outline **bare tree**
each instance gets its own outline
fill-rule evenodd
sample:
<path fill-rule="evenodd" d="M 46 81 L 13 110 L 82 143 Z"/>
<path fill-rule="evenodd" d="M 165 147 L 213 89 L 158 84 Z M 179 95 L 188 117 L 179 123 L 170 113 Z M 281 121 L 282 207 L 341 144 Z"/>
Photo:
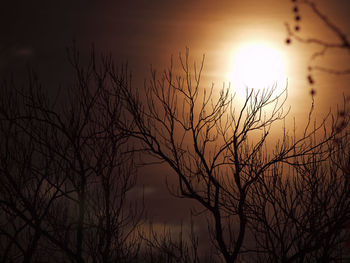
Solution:
<path fill-rule="evenodd" d="M 118 130 L 115 119 L 122 118 L 120 89 L 111 82 L 107 74 L 109 69 L 113 67 L 110 57 L 103 57 L 100 63 L 96 62 L 95 54 L 93 50 L 86 66 L 83 65 L 78 51 L 74 48 L 68 50 L 70 62 L 75 72 L 75 84 L 69 88 L 61 101 L 53 101 L 46 95 L 34 74 L 30 74 L 27 91 L 5 82 L 2 86 L 1 91 L 0 117 L 1 149 L 0 157 L 1 187 L 0 201 L 1 209 L 1 256 L 3 262 L 33 262 L 54 255 L 57 261 L 69 259 L 73 262 L 121 262 L 130 260 L 137 255 L 138 247 L 135 230 L 141 219 L 142 208 L 127 200 L 128 191 L 136 184 L 136 172 L 131 149 L 128 149 L 128 135 Z M 121 75 L 126 72 L 118 71 Z"/>
<path fill-rule="evenodd" d="M 123 89 L 127 110 L 131 117 L 133 130 L 128 130 L 128 127 L 120 127 L 141 142 L 141 149 L 159 160 L 168 164 L 177 175 L 177 187 L 174 192 L 177 196 L 196 200 L 201 206 L 208 217 L 208 230 L 214 244 L 225 262 L 235 262 L 249 252 L 249 237 L 255 234 L 257 229 L 252 227 L 255 208 L 264 209 L 255 197 L 258 188 L 264 185 L 268 188 L 271 173 L 282 165 L 299 165 L 299 159 L 322 158 L 323 154 L 322 148 L 334 139 L 335 131 L 332 127 L 319 141 L 312 140 L 326 129 L 326 119 L 310 130 L 311 114 L 305 132 L 299 138 L 288 135 L 287 129 L 282 129 L 279 140 L 269 137 L 273 125 L 284 121 L 287 113 L 283 108 L 287 95 L 287 90 L 275 96 L 274 90 L 250 91 L 241 105 L 236 104 L 229 88 L 224 88 L 217 91 L 213 86 L 209 89 L 201 88 L 200 81 L 203 65 L 203 61 L 198 68 L 190 69 L 187 49 L 184 59 L 180 54 L 180 60 L 183 74 L 174 76 L 172 64 L 159 78 L 154 70 L 150 83 L 145 86 L 145 94 L 138 90 L 132 90 L 129 86 Z M 278 173 L 274 178 L 288 183 L 282 187 L 287 187 L 289 181 L 282 179 L 282 174 Z M 290 192 L 282 192 L 283 196 L 277 198 L 287 198 Z M 115 83 L 120 84 L 119 80 L 115 78 Z M 258 197 L 264 193 L 259 191 Z M 313 206 L 310 199 L 308 205 Z"/>
<path fill-rule="evenodd" d="M 344 262 L 344 246 L 350 237 L 349 232 L 345 230 L 350 218 L 350 193 L 346 179 L 349 175 L 348 134 L 339 135 L 336 145 L 333 140 L 313 150 L 313 154 L 306 156 L 297 156 L 292 165 L 287 167 L 282 164 L 276 164 L 260 184 L 254 185 L 255 189 L 251 194 L 255 204 L 252 206 L 251 227 L 255 233 L 257 261 L 262 262 Z M 314 137 L 312 144 L 317 144 Z"/>
<path fill-rule="evenodd" d="M 343 256 L 342 245 L 349 240 L 349 234 L 345 229 L 349 221 L 350 211 L 348 188 L 349 166 L 347 123 L 349 117 L 340 109 L 336 119 L 328 117 L 312 125 L 312 106 L 304 132 L 298 135 L 294 130 L 291 135 L 284 124 L 289 110 L 285 110 L 288 89 L 277 95 L 273 88 L 269 90 L 248 91 L 245 100 L 236 100 L 229 87 L 216 90 L 213 85 L 208 89 L 202 88 L 200 81 L 204 63 L 204 58 L 199 67 L 190 68 L 188 49 L 184 57 L 180 56 L 180 64 L 183 74 L 175 75 L 173 65 L 159 77 L 154 70 L 144 90 L 132 88 L 127 67 L 117 69 L 109 57 L 103 57 L 101 63 L 96 63 L 94 50 L 85 67 L 77 49 L 69 49 L 69 58 L 75 72 L 75 85 L 69 88 L 64 100 L 51 101 L 32 73 L 27 90 L 18 88 L 10 82 L 2 84 L 0 100 L 0 209 L 0 235 L 1 261 L 6 262 L 37 262 L 50 255 L 58 261 L 85 262 L 135 262 L 139 260 L 154 262 L 168 261 L 199 262 L 198 247 L 200 241 L 192 231 L 188 243 L 181 232 L 176 240 L 166 231 L 160 236 L 153 231 L 150 237 L 138 237 L 135 231 L 141 220 L 142 212 L 133 202 L 129 190 L 135 185 L 136 173 L 133 154 L 136 150 L 130 148 L 130 136 L 137 150 L 169 165 L 176 175 L 176 186 L 170 190 L 176 196 L 195 200 L 201 208 L 196 212 L 206 214 L 208 233 L 219 256 L 218 260 L 233 262 L 244 260 L 266 262 L 309 262 L 315 260 L 339 262 Z"/>

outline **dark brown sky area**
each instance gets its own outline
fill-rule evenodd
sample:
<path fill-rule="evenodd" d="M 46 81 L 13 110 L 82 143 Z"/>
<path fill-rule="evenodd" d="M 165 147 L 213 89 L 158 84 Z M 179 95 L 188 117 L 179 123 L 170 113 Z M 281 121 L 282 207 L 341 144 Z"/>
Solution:
<path fill-rule="evenodd" d="M 5 4 L 1 11 L 1 50 L 5 57 L 2 62 L 2 69 L 17 65 L 24 61 L 29 59 L 34 65 L 46 63 L 47 67 L 61 64 L 64 57 L 64 47 L 69 46 L 74 38 L 84 48 L 93 42 L 99 50 L 110 51 L 118 58 L 128 60 L 133 67 L 146 67 L 150 64 L 167 63 L 171 54 L 176 54 L 181 51 L 187 46 L 199 54 L 214 52 L 224 52 L 228 45 L 233 45 L 238 38 L 242 38 L 239 34 L 262 35 L 266 30 L 267 25 L 285 17 L 289 14 L 289 7 L 270 0 L 259 6 L 256 1 L 224 1 L 220 2 L 204 1 L 77 1 L 57 1 L 53 2 L 39 1 L 32 3 L 21 1 L 12 1 Z M 267 30 L 283 34 L 283 21 Z"/>
<path fill-rule="evenodd" d="M 305 67 L 299 66 L 308 62 L 308 54 L 310 47 L 296 45 L 289 49 L 282 44 L 287 34 L 283 23 L 294 20 L 291 10 L 292 4 L 288 1 L 277 1 L 273 0 L 261 1 L 248 0 L 250 1 L 108 1 L 37 1 L 33 2 L 21 1 L 6 1 L 1 9 L 1 38 L 0 45 L 1 56 L 0 67 L 3 72 L 12 69 L 21 69 L 28 63 L 37 69 L 43 77 L 62 79 L 67 75 L 65 61 L 65 49 L 74 39 L 83 50 L 87 50 L 93 42 L 97 49 L 106 52 L 112 52 L 117 61 L 128 61 L 135 74 L 135 79 L 142 75 L 141 80 L 148 74 L 150 64 L 160 69 L 169 64 L 169 57 L 183 51 L 188 46 L 197 60 L 202 54 L 206 54 L 206 72 L 209 80 L 221 84 L 225 79 L 222 75 L 231 59 L 228 55 L 231 50 L 245 43 L 264 40 L 276 46 L 285 54 L 288 61 L 286 77 L 291 85 L 296 82 L 290 97 L 298 96 L 304 82 Z M 348 5 L 345 0 L 332 2 L 320 1 L 319 5 L 324 8 L 329 16 L 346 31 L 348 27 Z M 329 36 L 322 23 L 318 21 L 304 9 L 302 15 L 305 19 L 305 32 L 321 32 L 326 40 Z"/>

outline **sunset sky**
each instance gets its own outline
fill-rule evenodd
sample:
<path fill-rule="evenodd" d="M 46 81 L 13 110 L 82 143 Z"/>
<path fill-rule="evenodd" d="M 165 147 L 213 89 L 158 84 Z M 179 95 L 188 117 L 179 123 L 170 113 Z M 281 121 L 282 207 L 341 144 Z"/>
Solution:
<path fill-rule="evenodd" d="M 205 69 L 204 73 L 208 80 L 219 85 L 230 80 L 229 76 L 235 52 L 248 44 L 259 43 L 267 45 L 281 53 L 285 64 L 285 74 L 289 81 L 291 97 L 297 96 L 304 90 L 306 66 L 311 52 L 318 48 L 294 43 L 290 47 L 285 45 L 286 32 L 284 23 L 288 22 L 294 27 L 292 8 L 292 1 L 279 1 L 275 0 L 219 1 L 200 0 L 194 1 L 143 1 L 35 1 L 35 3 L 24 1 L 8 1 L 1 10 L 1 69 L 17 66 L 21 67 L 26 61 L 38 69 L 40 75 L 55 74 L 59 77 L 64 74 L 65 62 L 65 49 L 75 39 L 80 47 L 85 51 L 92 43 L 102 52 L 112 52 L 117 61 L 128 61 L 135 74 L 135 78 L 146 78 L 151 63 L 155 68 L 161 69 L 169 64 L 171 54 L 176 56 L 188 46 L 194 60 L 200 60 L 202 53 L 206 55 Z M 321 9 L 326 11 L 328 16 L 344 30 L 348 30 L 349 21 L 347 17 L 350 7 L 346 0 L 338 1 L 318 1 Z M 325 39 L 332 37 L 321 22 L 314 19 L 307 8 L 301 7 L 301 33 L 316 34 Z M 337 55 L 335 64 L 339 65 L 347 61 L 343 54 Z M 320 91 L 320 97 L 327 91 Z"/>
<path fill-rule="evenodd" d="M 284 44 L 287 34 L 285 24 L 287 22 L 294 27 L 293 2 L 286 0 L 225 0 L 221 1 L 205 0 L 147 0 L 125 1 L 98 0 L 52 1 L 22 1 L 15 0 L 2 3 L 0 13 L 0 71 L 2 75 L 11 72 L 22 74 L 28 64 L 37 71 L 44 85 L 48 90 L 56 88 L 60 83 L 64 85 L 71 81 L 72 72 L 67 62 L 65 49 L 74 39 L 83 54 L 87 54 L 92 43 L 98 52 L 112 53 L 116 63 L 127 62 L 132 72 L 134 85 L 139 85 L 142 89 L 144 80 L 149 77 L 150 65 L 160 71 L 169 65 L 172 54 L 176 63 L 179 52 L 183 53 L 189 47 L 191 59 L 199 62 L 205 53 L 205 62 L 203 76 L 203 85 L 208 87 L 213 82 L 217 88 L 222 87 L 223 83 L 233 82 L 232 74 L 238 52 L 250 45 L 266 46 L 278 55 L 283 67 L 283 73 L 288 81 L 289 100 L 286 105 L 292 105 L 291 115 L 302 121 L 306 116 L 311 104 L 310 86 L 307 80 L 307 67 L 312 53 L 320 49 L 315 45 L 307 45 L 293 41 L 291 45 Z M 165 176 L 161 176 L 169 173 L 167 169 L 151 166 L 142 170 L 139 188 L 134 191 L 141 191 L 144 184 L 146 203 L 151 204 L 148 215 L 157 222 L 173 222 L 177 224 L 188 215 L 187 201 L 175 199 L 169 195 L 165 186 Z M 314 75 L 316 95 L 316 112 L 321 116 L 338 103 L 342 103 L 342 94 L 350 95 L 349 76 L 339 76 L 316 72 Z M 318 1 L 319 6 L 346 34 L 350 33 L 350 5 L 348 0 Z M 323 23 L 315 18 L 308 9 L 301 6 L 301 35 L 314 36 L 327 40 L 332 39 L 338 41 L 331 32 L 327 31 Z M 341 50 L 327 53 L 324 57 L 312 62 L 341 69 L 350 67 L 350 53 Z M 24 75 L 15 75 L 18 80 Z"/>

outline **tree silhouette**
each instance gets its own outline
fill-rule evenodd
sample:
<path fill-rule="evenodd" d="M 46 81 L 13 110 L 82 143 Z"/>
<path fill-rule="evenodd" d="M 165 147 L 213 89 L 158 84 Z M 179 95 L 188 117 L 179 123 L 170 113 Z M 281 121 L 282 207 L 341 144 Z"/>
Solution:
<path fill-rule="evenodd" d="M 286 128 L 288 107 L 286 111 L 287 89 L 276 95 L 274 88 L 263 90 L 247 90 L 246 99 L 236 99 L 230 88 L 203 88 L 201 82 L 204 58 L 198 68 L 190 66 L 188 49 L 180 59 L 182 73 L 176 74 L 173 64 L 159 76 L 154 70 L 144 90 L 132 85 L 127 67 L 116 68 L 110 57 L 103 56 L 98 62 L 94 50 L 85 65 L 77 49 L 68 49 L 69 60 L 74 70 L 75 82 L 64 95 L 52 101 L 44 91 L 34 73 L 30 74 L 27 88 L 19 88 L 12 82 L 3 82 L 0 91 L 0 245 L 2 262 L 38 262 L 48 258 L 58 262 L 201 262 L 206 260 L 210 262 L 310 262 L 314 261 L 337 262 L 345 259 L 344 244 L 349 241 L 349 233 L 346 229 L 350 215 L 348 180 L 349 176 L 349 143 L 346 125 L 349 117 L 342 108 L 335 117 L 328 115 L 319 122 L 313 120 L 313 102 L 304 129 Z M 206 216 L 208 233 L 214 249 L 213 255 L 205 259 L 198 248 L 203 241 L 196 236 L 194 221 L 187 239 L 181 229 L 175 239 L 169 228 L 159 235 L 151 226 L 148 234 L 138 228 L 143 218 L 143 205 L 134 202 L 135 198 L 130 191 L 136 182 L 135 152 L 141 152 L 146 161 L 166 163 L 175 173 L 175 184 L 168 188 L 175 196 L 195 200 L 200 207 L 193 212 Z"/>
<path fill-rule="evenodd" d="M 308 82 L 312 85 L 315 81 L 312 72 L 315 71 L 319 71 L 339 75 L 350 74 L 350 70 L 349 65 L 345 65 L 343 69 L 338 69 L 317 63 L 312 63 L 319 57 L 328 55 L 329 51 L 337 49 L 342 50 L 347 53 L 350 49 L 350 43 L 346 34 L 345 29 L 340 27 L 335 21 L 328 16 L 326 11 L 321 9 L 316 2 L 309 0 L 292 0 L 293 4 L 293 12 L 295 24 L 294 28 L 289 23 L 285 23 L 288 36 L 287 35 L 286 44 L 291 44 L 293 39 L 294 40 L 301 43 L 310 45 L 313 44 L 317 46 L 318 50 L 314 51 L 307 66 L 309 73 L 307 77 Z M 307 19 L 307 16 L 302 19 L 301 10 L 304 7 L 310 9 L 312 13 L 316 16 L 322 29 L 326 29 L 333 33 L 334 38 L 326 39 L 322 38 L 320 35 L 321 30 L 314 32 L 314 36 L 310 36 L 301 34 L 302 25 L 302 21 Z M 311 89 L 311 95 L 315 95 L 315 90 Z"/>
<path fill-rule="evenodd" d="M 128 147 L 128 136 L 116 128 L 115 120 L 122 117 L 119 88 L 111 86 L 106 69 L 111 67 L 111 59 L 105 56 L 100 63 L 96 63 L 94 50 L 86 66 L 81 64 L 79 52 L 74 48 L 68 50 L 70 63 L 75 71 L 75 83 L 67 91 L 60 103 L 50 100 L 41 87 L 35 75 L 31 72 L 27 89 L 19 89 L 11 82 L 3 83 L 1 89 L 0 118 L 1 148 L 0 163 L 1 247 L 1 262 L 36 262 L 46 258 L 55 258 L 59 261 L 84 262 L 121 262 L 136 255 L 138 250 L 135 229 L 141 220 L 142 208 L 127 199 L 128 192 L 135 185 L 136 175 L 132 152 Z"/>
<path fill-rule="evenodd" d="M 334 146 L 331 140 L 327 145 L 324 145 L 311 155 L 297 157 L 292 167 L 289 167 L 288 176 L 284 177 L 279 176 L 284 173 L 284 165 L 277 165 L 266 179 L 261 184 L 257 184 L 253 195 L 256 203 L 253 207 L 252 226 L 255 232 L 257 261 L 262 262 L 344 262 L 344 245 L 349 239 L 349 233 L 344 230 L 349 221 L 349 194 L 348 182 L 344 179 L 349 175 L 348 135 L 346 135 Z"/>
<path fill-rule="evenodd" d="M 326 174 L 322 168 L 311 172 L 309 166 L 320 164 L 335 148 L 329 148 L 336 136 L 341 139 L 341 134 L 337 133 L 333 122 L 327 130 L 327 117 L 319 125 L 311 126 L 311 110 L 308 123 L 303 134 L 299 136 L 291 135 L 283 128 L 279 139 L 271 138 L 273 124 L 284 121 L 288 111 L 283 110 L 287 95 L 287 90 L 275 96 L 274 90 L 249 91 L 241 106 L 234 100 L 229 87 L 216 91 L 213 86 L 208 90 L 200 86 L 200 82 L 204 59 L 198 69 L 195 64 L 192 71 L 189 65 L 189 55 L 187 50 L 184 58 L 180 54 L 180 64 L 183 71 L 183 75 L 175 75 L 172 64 L 159 78 L 154 70 L 151 81 L 145 87 L 145 93 L 123 85 L 123 93 L 128 114 L 132 117 L 132 125 L 120 123 L 121 129 L 140 141 L 142 145 L 140 149 L 157 159 L 168 164 L 177 176 L 177 185 L 173 193 L 179 197 L 192 199 L 198 202 L 207 216 L 208 230 L 214 244 L 225 262 L 235 262 L 244 258 L 248 252 L 271 253 L 272 248 L 276 262 L 285 260 L 302 262 L 306 258 L 313 257 L 316 248 L 307 249 L 299 242 L 308 242 L 306 228 L 292 243 L 293 249 L 285 251 L 280 247 L 274 247 L 276 241 L 283 242 L 288 232 L 273 237 L 272 242 L 260 247 L 261 242 L 275 232 L 275 227 L 289 229 L 291 234 L 302 222 L 306 226 L 317 214 L 325 224 L 330 224 L 330 228 L 342 232 L 349 213 L 349 195 L 343 192 L 345 180 L 330 180 L 331 174 L 327 174 L 327 179 L 318 181 L 312 177 L 316 172 L 318 179 Z M 300 193 L 304 193 L 303 183 L 312 192 L 319 192 L 325 198 L 329 189 L 340 187 L 341 194 L 334 197 L 333 205 L 339 201 L 344 202 L 340 206 L 344 211 L 338 220 L 328 214 L 328 199 L 322 199 L 318 204 L 308 195 L 300 198 Z M 295 206 L 298 201 L 303 202 L 305 206 L 297 207 L 299 217 L 295 218 L 289 213 L 291 201 Z M 315 206 L 322 207 L 322 213 L 312 212 L 303 214 L 304 209 Z M 325 243 L 329 236 L 320 234 L 312 237 Z M 271 213 L 272 218 L 281 218 L 276 221 L 260 217 L 262 213 Z M 254 250 L 248 236 L 255 236 L 258 248 Z M 280 205 L 279 209 L 273 209 L 275 202 Z M 295 243 L 301 247 L 296 253 Z M 120 81 L 115 77 L 115 82 L 119 85 Z M 318 228 L 312 230 L 314 235 Z"/>

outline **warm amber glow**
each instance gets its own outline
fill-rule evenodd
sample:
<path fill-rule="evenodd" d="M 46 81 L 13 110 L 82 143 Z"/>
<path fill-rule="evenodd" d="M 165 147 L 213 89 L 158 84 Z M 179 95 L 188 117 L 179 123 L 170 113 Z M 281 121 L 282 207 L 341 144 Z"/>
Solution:
<path fill-rule="evenodd" d="M 233 55 L 231 74 L 231 81 L 238 96 L 245 96 L 247 88 L 256 90 L 267 88 L 271 88 L 276 83 L 276 92 L 280 91 L 285 88 L 286 80 L 283 55 L 278 51 L 279 50 L 262 43 L 252 43 L 241 46 Z"/>

